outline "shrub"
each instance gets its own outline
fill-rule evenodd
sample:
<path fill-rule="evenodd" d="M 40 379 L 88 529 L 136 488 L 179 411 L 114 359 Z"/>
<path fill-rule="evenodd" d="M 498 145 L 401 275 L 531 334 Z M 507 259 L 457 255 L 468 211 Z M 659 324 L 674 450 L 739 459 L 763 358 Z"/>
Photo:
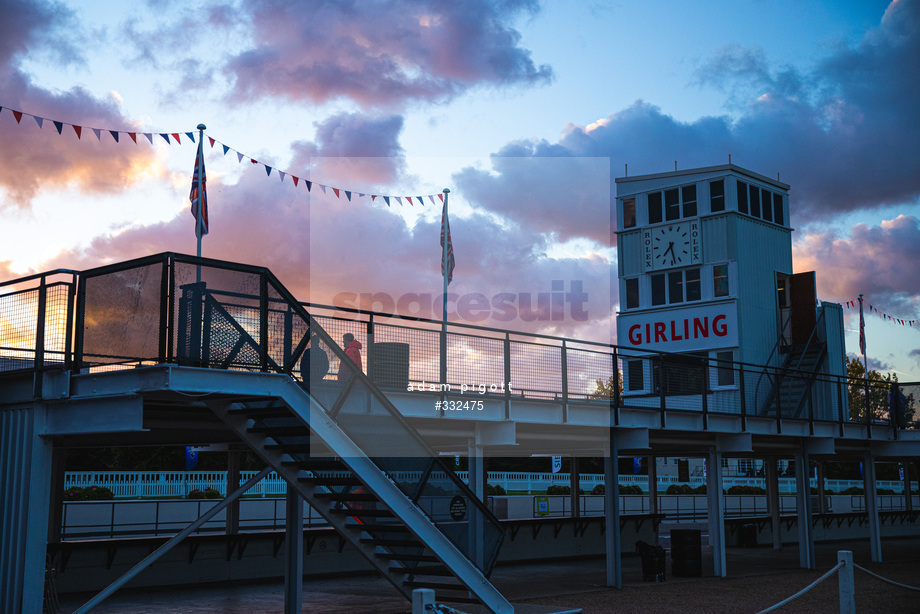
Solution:
<path fill-rule="evenodd" d="M 81 501 L 86 500 L 84 489 L 78 486 L 74 486 L 65 490 L 63 494 L 63 501 Z"/>
<path fill-rule="evenodd" d="M 204 490 L 196 489 L 189 492 L 187 496 L 188 499 L 222 499 L 223 497 L 219 491 L 213 488 L 207 488 Z"/>
<path fill-rule="evenodd" d="M 603 484 L 598 484 L 592 489 L 591 494 L 596 495 L 601 495 L 605 494 L 605 485 Z M 622 489 L 622 485 L 620 488 Z M 622 495 L 622 491 L 621 489 L 621 493 Z"/>
<path fill-rule="evenodd" d="M 691 488 L 688 484 L 671 484 L 665 492 L 669 495 L 684 494 L 694 494 L 696 489 Z M 705 489 L 705 486 L 701 487 Z"/>
<path fill-rule="evenodd" d="M 692 489 L 692 494 L 707 494 L 707 486 L 705 485 L 701 485 L 697 487 Z"/>
<path fill-rule="evenodd" d="M 88 501 L 111 500 L 115 498 L 111 490 L 105 487 L 92 485 L 84 488 L 78 486 L 74 486 L 69 488 L 64 491 L 63 496 L 63 501 Z"/>
<path fill-rule="evenodd" d="M 644 493 L 641 488 L 637 485 L 629 485 L 625 486 L 623 485 L 619 485 L 619 494 L 626 495 L 633 495 L 638 494 L 640 495 Z"/>
<path fill-rule="evenodd" d="M 495 496 L 503 496 L 507 494 L 505 489 L 500 485 L 486 484 L 486 495 Z"/>
<path fill-rule="evenodd" d="M 727 494 L 734 495 L 763 495 L 767 493 L 764 488 L 757 486 L 738 485 L 730 487 L 727 491 Z"/>
<path fill-rule="evenodd" d="M 863 488 L 854 486 L 846 489 L 839 494 L 845 495 L 860 495 L 864 494 Z"/>
<path fill-rule="evenodd" d="M 570 486 L 552 485 L 547 488 L 546 495 L 567 495 L 571 494 L 571 490 Z M 584 494 L 584 490 L 579 487 L 579 494 Z"/>
<path fill-rule="evenodd" d="M 111 490 L 106 487 L 96 486 L 95 485 L 84 488 L 84 494 L 85 500 L 113 500 L 115 497 Z"/>

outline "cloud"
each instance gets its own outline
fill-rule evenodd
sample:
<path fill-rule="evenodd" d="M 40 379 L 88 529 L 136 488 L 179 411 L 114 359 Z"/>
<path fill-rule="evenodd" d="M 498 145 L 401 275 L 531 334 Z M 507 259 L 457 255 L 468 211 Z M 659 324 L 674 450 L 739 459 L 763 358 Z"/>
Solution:
<path fill-rule="evenodd" d="M 854 300 L 861 293 L 865 295 L 865 301 L 880 310 L 903 319 L 920 318 L 920 299 L 916 290 L 920 285 L 920 270 L 916 265 L 920 260 L 920 222 L 917 217 L 901 215 L 894 219 L 883 221 L 878 227 L 860 223 L 850 229 L 848 236 L 843 236 L 832 230 L 811 233 L 797 239 L 793 245 L 794 267 L 796 271 L 820 270 L 817 280 L 819 298 L 839 302 Z"/>
<path fill-rule="evenodd" d="M 399 115 L 373 117 L 355 113 L 340 113 L 317 123 L 316 142 L 313 147 L 301 148 L 301 154 L 309 151 L 313 159 L 309 161 L 314 177 L 323 177 L 325 181 L 346 185 L 380 186 L 394 183 L 405 170 L 404 153 L 399 141 L 405 119 Z"/>
<path fill-rule="evenodd" d="M 107 132 L 101 141 L 96 140 L 89 127 L 134 131 L 139 127 L 123 116 L 114 98 L 99 99 L 78 86 L 66 91 L 51 91 L 33 84 L 30 78 L 17 67 L 26 52 L 31 57 L 45 53 L 66 57 L 57 61 L 65 63 L 79 61 L 79 55 L 63 38 L 65 29 L 78 27 L 72 23 L 72 14 L 55 3 L 5 2 L 0 3 L 0 85 L 3 96 L 2 104 L 50 120 L 43 122 L 41 130 L 33 118 L 25 116 L 19 124 L 7 107 L 0 115 L 0 142 L 16 145 L 4 149 L 4 163 L 0 167 L 0 188 L 8 196 L 0 201 L 0 210 L 13 208 L 28 209 L 32 200 L 52 178 L 55 187 L 74 186 L 88 193 L 118 193 L 143 176 L 162 172 L 154 150 L 143 144 L 136 145 L 123 134 L 121 144 L 115 144 Z M 87 129 L 80 140 L 69 125 L 59 136 L 50 119 L 83 126 Z"/>
<path fill-rule="evenodd" d="M 233 80 L 230 98 L 250 100 L 271 97 L 319 104 L 346 98 L 366 108 L 402 106 L 407 101 L 444 102 L 480 84 L 501 87 L 547 83 L 553 75 L 549 66 L 535 66 L 529 51 L 519 46 L 521 35 L 508 24 L 519 16 L 537 12 L 537 4 L 531 0 L 451 2 L 400 0 L 383 4 L 330 3 L 320 2 L 296 3 L 274 0 L 260 3 L 241 3 L 238 8 L 251 23 L 252 47 L 230 57 L 224 68 Z"/>

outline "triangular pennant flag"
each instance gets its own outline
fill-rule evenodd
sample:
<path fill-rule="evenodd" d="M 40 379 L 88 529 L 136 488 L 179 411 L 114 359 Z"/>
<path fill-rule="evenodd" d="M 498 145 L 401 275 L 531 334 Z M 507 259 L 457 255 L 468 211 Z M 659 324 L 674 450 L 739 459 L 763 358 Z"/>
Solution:
<path fill-rule="evenodd" d="M 137 142 L 136 133 L 132 132 L 127 132 L 127 133 L 134 143 L 137 144 Z"/>
<path fill-rule="evenodd" d="M 171 133 L 172 137 L 176 140 L 176 143 L 181 145 L 181 141 L 180 137 L 178 133 Z"/>
<path fill-rule="evenodd" d="M 308 180 L 304 180 L 305 185 L 307 188 L 308 192 L 310 192 L 312 188 L 312 182 Z"/>
<path fill-rule="evenodd" d="M 238 162 L 241 163 L 244 156 L 243 155 L 243 154 L 237 151 L 238 158 Z"/>
<path fill-rule="evenodd" d="M 119 135 L 118 131 L 110 130 L 109 131 L 116 143 L 119 142 Z"/>
<path fill-rule="evenodd" d="M 366 195 L 363 193 L 358 193 L 358 197 L 361 198 L 362 198 Z"/>
<path fill-rule="evenodd" d="M 143 136 L 147 138 L 150 144 L 153 145 L 153 134 L 151 133 L 143 133 Z"/>
<path fill-rule="evenodd" d="M 340 197 L 339 193 L 339 189 L 337 188 L 332 188 L 334 193 L 337 199 L 338 198 Z"/>
<path fill-rule="evenodd" d="M 326 195 L 326 186 L 321 184 L 320 183 L 320 187 L 324 195 L 325 193 Z"/>
<path fill-rule="evenodd" d="M 20 123 L 23 115 L 22 112 L 14 110 L 11 109 L 12 112 L 18 124 Z"/>
<path fill-rule="evenodd" d="M 223 144 L 222 145 L 223 151 L 223 155 L 226 155 L 228 152 L 230 148 L 227 146 Z"/>
<path fill-rule="evenodd" d="M 266 172 L 267 176 L 270 176 L 272 169 L 273 168 L 267 165 L 264 165 L 265 167 Z"/>
<path fill-rule="evenodd" d="M 386 196 L 383 196 L 383 198 L 385 201 L 388 207 L 390 206 L 390 197 Z"/>
<path fill-rule="evenodd" d="M 292 175 L 292 179 L 295 186 L 296 187 L 298 186 L 299 178 L 299 177 Z"/>
<path fill-rule="evenodd" d="M 279 172 L 280 180 L 283 184 L 284 176 L 285 178 L 285 173 L 280 171 L 277 172 Z"/>
<path fill-rule="evenodd" d="M 63 122 L 52 120 L 59 135 L 63 134 L 62 133 L 63 126 Z"/>
<path fill-rule="evenodd" d="M 97 138 L 97 141 L 101 141 L 101 129 L 93 128 L 91 128 Z"/>
<path fill-rule="evenodd" d="M 42 127 L 44 118 L 39 117 L 37 116 L 33 116 L 33 117 L 41 130 Z"/>
<path fill-rule="evenodd" d="M 194 133 L 190 132 L 187 132 L 185 133 L 192 142 L 193 143 L 195 143 Z"/>
<path fill-rule="evenodd" d="M 443 193 L 440 193 L 437 195 L 443 204 L 444 196 L 443 198 Z"/>
<path fill-rule="evenodd" d="M 210 143 L 211 148 L 213 148 L 215 144 L 215 139 L 209 136 L 208 138 Z"/>
<path fill-rule="evenodd" d="M 371 195 L 372 202 L 375 202 L 375 200 L 377 196 L 378 195 Z"/>
<path fill-rule="evenodd" d="M 403 204 L 401 198 L 397 196 L 398 197 L 394 197 L 400 206 Z"/>
<path fill-rule="evenodd" d="M 257 160 L 250 158 L 250 162 L 253 164 L 259 164 L 259 162 Z"/>
<path fill-rule="evenodd" d="M 159 135 L 165 140 L 167 144 L 170 144 L 169 135 L 165 133 L 160 133 Z"/>
<path fill-rule="evenodd" d="M 344 192 L 348 201 L 350 202 L 351 200 L 351 192 L 346 190 Z"/>
<path fill-rule="evenodd" d="M 433 205 L 435 204 L 434 200 L 434 196 L 432 195 L 428 195 L 428 197 Z"/>
<path fill-rule="evenodd" d="M 82 128 L 81 126 L 73 125 L 72 127 L 75 132 L 78 139 L 79 141 L 81 138 Z"/>
<path fill-rule="evenodd" d="M 418 200 L 420 205 L 423 206 L 424 206 L 424 201 L 422 196 L 418 196 L 416 197 Z"/>

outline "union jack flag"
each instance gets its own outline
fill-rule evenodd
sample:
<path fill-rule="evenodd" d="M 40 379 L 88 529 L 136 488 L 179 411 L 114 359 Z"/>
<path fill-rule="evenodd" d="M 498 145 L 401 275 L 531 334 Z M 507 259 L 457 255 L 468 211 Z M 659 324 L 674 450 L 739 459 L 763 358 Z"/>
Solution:
<path fill-rule="evenodd" d="M 208 215 L 206 185 L 206 176 L 202 146 L 202 141 L 200 141 L 196 157 L 194 170 L 189 197 L 191 204 L 191 212 L 196 221 L 196 237 L 200 239 L 204 235 L 208 234 Z M 201 206 L 201 211 L 202 218 L 199 224 L 198 222 L 199 175 L 199 164 L 200 162 L 201 176 L 200 192 L 202 197 Z"/>
<path fill-rule="evenodd" d="M 441 272 L 444 277 L 446 268 L 447 283 L 452 282 L 452 277 L 455 266 L 455 261 L 453 248 L 450 233 L 449 222 L 447 214 L 447 199 L 444 197 L 444 205 L 442 209 L 440 244 L 442 248 L 442 253 Z M 445 239 L 445 234 L 447 243 L 446 252 L 444 251 Z"/>

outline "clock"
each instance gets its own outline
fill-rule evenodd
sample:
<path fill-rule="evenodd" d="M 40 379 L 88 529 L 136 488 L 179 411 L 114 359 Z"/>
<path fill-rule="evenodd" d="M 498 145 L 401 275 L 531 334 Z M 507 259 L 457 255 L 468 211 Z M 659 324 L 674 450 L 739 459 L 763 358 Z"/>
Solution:
<path fill-rule="evenodd" d="M 702 263 L 701 236 L 698 220 L 661 225 L 645 229 L 642 238 L 645 269 L 662 269 L 698 265 Z"/>

